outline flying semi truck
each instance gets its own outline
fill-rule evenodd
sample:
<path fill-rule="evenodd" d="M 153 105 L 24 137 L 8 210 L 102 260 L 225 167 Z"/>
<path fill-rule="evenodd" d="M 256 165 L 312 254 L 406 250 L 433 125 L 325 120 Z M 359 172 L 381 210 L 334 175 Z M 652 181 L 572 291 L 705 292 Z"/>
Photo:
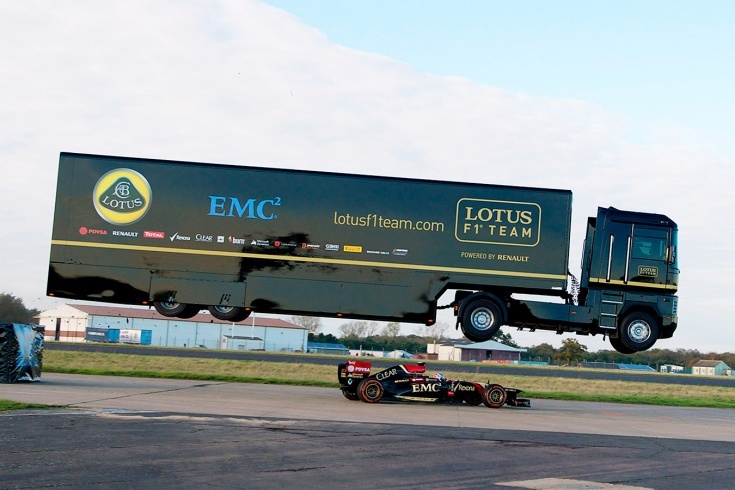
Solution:
<path fill-rule="evenodd" d="M 600 208 L 588 219 L 579 281 L 568 272 L 572 207 L 572 191 L 295 170 L 67 153 L 60 154 L 47 292 L 52 297 L 153 307 L 167 317 L 189 318 L 206 308 L 217 320 L 242 321 L 252 312 L 433 324 L 440 308 L 452 308 L 464 336 L 476 342 L 492 339 L 503 325 L 525 329 L 607 336 L 615 349 L 627 354 L 651 348 L 658 339 L 671 337 L 677 327 L 678 256 L 676 223 L 664 215 Z M 437 304 L 444 294 L 453 299 L 446 306 Z"/>

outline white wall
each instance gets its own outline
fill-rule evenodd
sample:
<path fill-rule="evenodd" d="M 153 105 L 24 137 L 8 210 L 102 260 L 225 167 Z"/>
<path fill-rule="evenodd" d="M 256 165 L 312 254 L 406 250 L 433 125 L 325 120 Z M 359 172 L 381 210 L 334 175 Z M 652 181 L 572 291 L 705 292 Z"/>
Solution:
<path fill-rule="evenodd" d="M 88 318 L 86 314 L 68 305 L 61 305 L 45 311 L 39 315 L 39 324 L 45 328 L 45 335 L 44 340 L 54 340 L 55 338 L 57 319 L 60 320 L 60 334 L 59 341 L 72 342 L 84 342 L 84 336 L 88 323 Z"/>

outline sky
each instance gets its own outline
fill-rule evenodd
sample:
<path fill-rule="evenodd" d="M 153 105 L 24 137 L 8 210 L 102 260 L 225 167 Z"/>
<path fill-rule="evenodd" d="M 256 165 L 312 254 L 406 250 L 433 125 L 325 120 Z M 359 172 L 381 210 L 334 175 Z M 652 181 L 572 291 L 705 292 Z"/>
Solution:
<path fill-rule="evenodd" d="M 731 184 L 735 179 L 735 99 L 730 92 L 735 85 L 735 3 L 723 1 L 584 2 L 580 1 L 373 1 L 365 2 L 219 0 L 197 1 L 0 0 L 0 159 L 3 232 L 0 244 L 0 290 L 22 299 L 28 308 L 49 309 L 59 301 L 44 297 L 60 151 L 567 189 L 575 193 L 569 268 L 578 276 L 585 221 L 599 206 L 666 214 L 680 225 L 679 329 L 673 338 L 660 341 L 655 347 L 735 352 L 735 331 L 729 321 L 735 263 L 731 250 L 735 232 L 728 219 L 735 209 Z M 571 335 L 504 329 L 525 347 L 547 342 L 556 346 Z M 592 351 L 610 347 L 599 336 L 577 338 Z M 325 320 L 325 331 L 336 334 L 338 323 Z M 402 333 L 415 333 L 418 326 L 404 324 Z M 454 322 L 450 313 L 438 321 Z"/>

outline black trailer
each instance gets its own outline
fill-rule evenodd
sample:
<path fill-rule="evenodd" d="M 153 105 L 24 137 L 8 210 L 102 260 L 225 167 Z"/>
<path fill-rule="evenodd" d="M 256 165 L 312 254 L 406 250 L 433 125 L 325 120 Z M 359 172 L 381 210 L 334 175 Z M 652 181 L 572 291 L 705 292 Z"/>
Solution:
<path fill-rule="evenodd" d="M 632 285 L 614 270 L 603 280 L 599 269 L 582 277 L 581 296 L 600 303 L 577 312 L 567 292 L 572 195 L 570 191 L 305 171 L 61 153 L 47 294 L 51 296 L 116 303 L 154 305 L 163 315 L 187 318 L 207 307 L 216 318 L 240 322 L 252 311 L 432 324 L 436 319 L 437 299 L 448 290 L 457 290 L 453 304 L 464 334 L 475 341 L 491 338 L 502 324 L 585 333 L 608 333 L 617 338 L 621 307 L 614 312 L 611 330 L 601 321 L 603 298 L 596 291 L 627 291 Z M 666 258 L 655 264 L 643 263 L 635 291 L 670 296 L 676 291 L 674 270 L 675 224 L 669 220 L 651 226 L 665 235 Z M 528 303 L 514 299 L 513 293 L 568 298 L 567 305 Z M 601 237 L 589 242 L 590 260 L 607 245 Z M 658 310 L 659 326 L 676 324 L 667 309 L 668 319 Z M 659 328 L 655 336 L 666 336 L 674 330 Z M 593 237 L 600 217 L 590 223 Z M 627 214 L 631 220 L 653 215 Z M 618 248 L 610 251 L 610 260 L 617 259 Z"/>

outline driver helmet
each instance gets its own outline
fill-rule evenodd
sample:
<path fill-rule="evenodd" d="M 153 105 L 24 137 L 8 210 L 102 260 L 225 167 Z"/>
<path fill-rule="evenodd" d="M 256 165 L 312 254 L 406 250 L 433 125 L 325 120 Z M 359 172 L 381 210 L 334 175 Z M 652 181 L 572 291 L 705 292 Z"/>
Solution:
<path fill-rule="evenodd" d="M 433 377 L 434 378 L 442 382 L 446 380 L 445 376 L 443 374 L 439 373 L 435 373 Z"/>

